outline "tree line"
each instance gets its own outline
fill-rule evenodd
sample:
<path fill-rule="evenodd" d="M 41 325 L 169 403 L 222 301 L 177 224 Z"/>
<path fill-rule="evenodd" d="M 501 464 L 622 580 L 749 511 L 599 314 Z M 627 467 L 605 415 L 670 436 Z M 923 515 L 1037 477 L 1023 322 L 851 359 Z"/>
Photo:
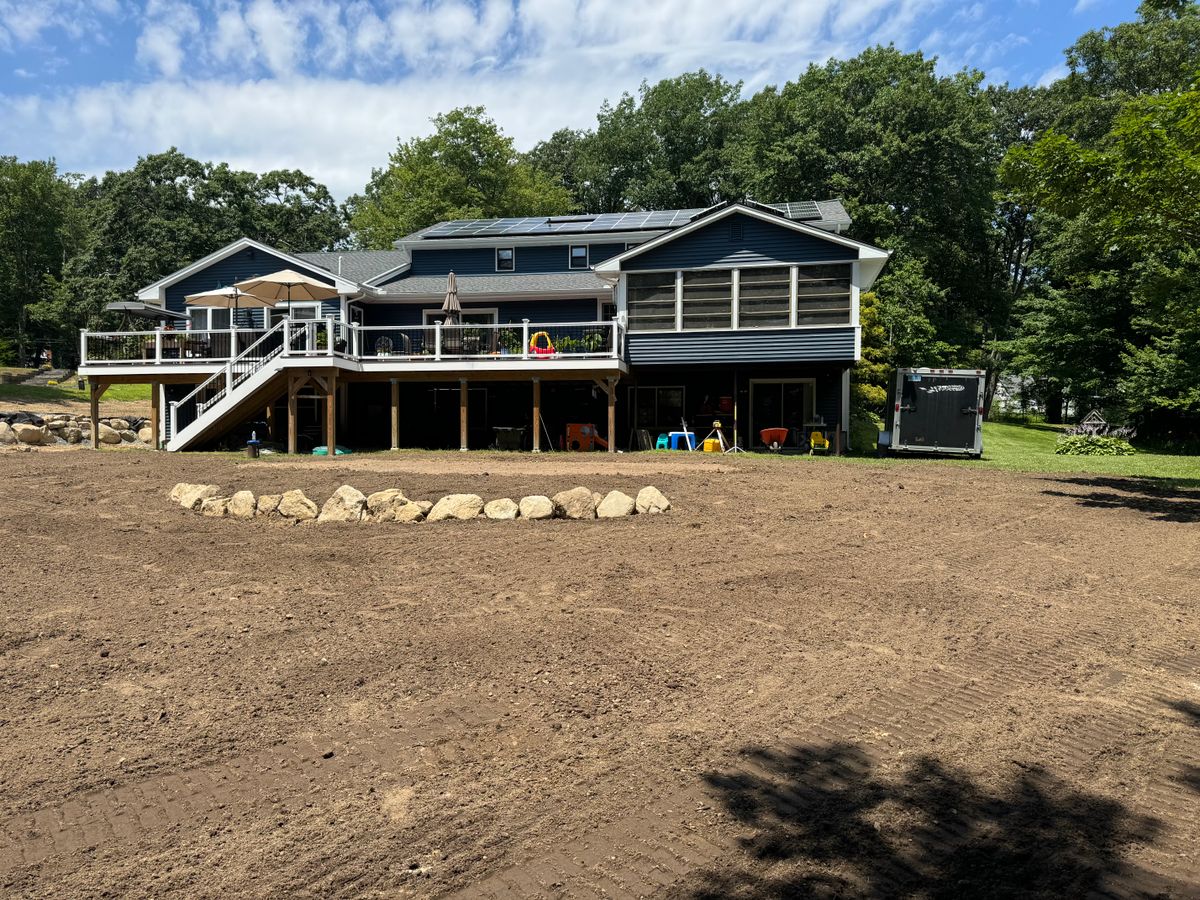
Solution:
<path fill-rule="evenodd" d="M 1084 413 L 1095 406 L 1164 440 L 1188 441 L 1200 435 L 1200 84 L 1200 5 L 1192 0 L 1144 0 L 1134 21 L 1084 34 L 1065 52 L 1066 76 L 1042 88 L 988 84 L 977 69 L 939 75 L 933 59 L 884 46 L 808 68 L 792 81 L 746 96 L 742 85 L 703 70 L 660 81 L 601 105 L 594 129 L 556 131 L 524 154 L 481 107 L 458 108 L 434 118 L 432 133 L 401 142 L 360 192 L 339 206 L 324 187 L 297 170 L 254 174 L 189 159 L 175 150 L 142 158 L 131 170 L 85 179 L 59 173 L 53 163 L 0 158 L 0 362 L 42 341 L 73 342 L 76 328 L 103 321 L 103 306 L 243 235 L 292 251 L 339 247 L 388 248 L 394 240 L 442 219 L 700 207 L 731 199 L 783 200 L 840 197 L 854 219 L 851 235 L 891 250 L 893 258 L 862 306 L 864 360 L 856 371 L 856 402 L 865 409 L 882 407 L 886 372 L 898 364 L 988 368 L 992 392 L 1000 375 L 1016 375 L 1053 422 L 1069 407 Z"/>

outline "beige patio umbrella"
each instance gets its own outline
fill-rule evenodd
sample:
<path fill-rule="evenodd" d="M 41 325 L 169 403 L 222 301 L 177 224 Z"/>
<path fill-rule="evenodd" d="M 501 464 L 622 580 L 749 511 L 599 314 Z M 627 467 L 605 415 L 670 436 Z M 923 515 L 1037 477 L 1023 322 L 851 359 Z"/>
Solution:
<path fill-rule="evenodd" d="M 234 313 L 231 319 L 231 325 L 235 324 L 236 311 L 241 309 L 265 308 L 274 306 L 274 301 L 266 300 L 254 295 L 243 292 L 235 285 L 189 295 L 185 297 L 185 305 L 195 306 L 232 309 Z"/>
<path fill-rule="evenodd" d="M 233 287 L 261 299 L 277 302 L 284 301 L 289 304 L 293 301 L 317 301 L 335 298 L 339 296 L 336 290 L 323 282 L 294 270 L 287 269 L 236 283 Z"/>
<path fill-rule="evenodd" d="M 443 324 L 455 325 L 460 323 L 462 309 L 459 300 L 455 273 L 451 271 L 448 276 L 447 291 L 441 310 L 445 315 Z"/>

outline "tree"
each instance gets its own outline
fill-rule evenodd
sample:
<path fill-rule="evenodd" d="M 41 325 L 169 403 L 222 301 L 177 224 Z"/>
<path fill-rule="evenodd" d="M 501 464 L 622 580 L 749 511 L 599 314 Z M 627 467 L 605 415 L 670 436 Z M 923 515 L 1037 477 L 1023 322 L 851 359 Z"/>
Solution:
<path fill-rule="evenodd" d="M 516 151 L 513 143 L 481 107 L 465 107 L 434 117 L 435 133 L 400 143 L 389 159 L 387 168 L 375 169 L 363 193 L 347 200 L 346 209 L 357 245 L 367 249 L 389 249 L 396 239 L 442 220 L 512 216 L 551 215 L 567 211 L 571 204 L 569 193 L 557 180 L 538 170 Z"/>

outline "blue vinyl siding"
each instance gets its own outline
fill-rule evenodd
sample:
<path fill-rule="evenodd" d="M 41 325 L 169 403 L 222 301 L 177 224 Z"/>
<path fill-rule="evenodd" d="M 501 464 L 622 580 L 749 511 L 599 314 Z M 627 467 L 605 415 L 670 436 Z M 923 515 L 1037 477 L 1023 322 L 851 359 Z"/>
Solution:
<path fill-rule="evenodd" d="M 691 332 L 634 332 L 627 336 L 627 354 L 630 366 L 695 364 L 830 361 L 854 361 L 855 329 L 849 325 L 816 329 Z"/>
<path fill-rule="evenodd" d="M 318 269 L 300 267 L 276 255 L 251 248 L 246 248 L 205 268 L 166 288 L 166 307 L 171 310 L 187 312 L 185 297 L 190 294 L 229 286 L 237 282 L 289 268 L 318 279 L 332 285 L 332 279 L 329 274 Z M 323 315 L 340 315 L 340 303 L 337 299 L 323 303 Z M 261 311 L 254 314 L 254 325 L 261 324 Z M 249 318 L 239 314 L 239 321 Z"/>
<path fill-rule="evenodd" d="M 485 302 L 478 303 L 462 302 L 463 310 L 467 312 L 474 308 L 497 308 L 499 324 L 520 323 L 524 317 L 535 323 L 593 322 L 597 320 L 597 303 L 595 299 L 566 299 L 562 300 L 540 300 Z M 393 303 L 389 304 L 363 304 L 365 325 L 406 327 L 423 325 L 423 310 L 440 310 L 440 304 Z"/>
<path fill-rule="evenodd" d="M 627 271 L 667 269 L 681 269 L 778 263 L 791 264 L 857 259 L 857 251 L 853 248 L 742 214 L 734 214 L 630 259 L 622 268 Z M 732 228 L 741 225 L 741 239 L 731 236 Z"/>
<path fill-rule="evenodd" d="M 495 261 L 495 248 L 510 246 L 499 241 L 484 247 L 440 249 L 413 249 L 411 268 L 405 276 L 443 276 L 452 271 L 459 275 L 471 275 L 496 274 Z M 514 246 L 516 274 L 565 272 L 571 271 L 569 263 L 569 243 L 542 246 L 520 245 Z M 590 261 L 592 265 L 624 251 L 624 244 L 592 244 L 590 252 Z"/>

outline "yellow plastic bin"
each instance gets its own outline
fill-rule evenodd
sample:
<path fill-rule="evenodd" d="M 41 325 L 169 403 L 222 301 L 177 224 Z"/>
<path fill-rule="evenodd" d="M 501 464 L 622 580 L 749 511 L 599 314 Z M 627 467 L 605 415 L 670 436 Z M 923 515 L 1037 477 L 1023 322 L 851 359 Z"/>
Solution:
<path fill-rule="evenodd" d="M 721 447 L 720 440 L 716 438 L 706 438 L 703 443 L 703 452 L 721 452 Z"/>

